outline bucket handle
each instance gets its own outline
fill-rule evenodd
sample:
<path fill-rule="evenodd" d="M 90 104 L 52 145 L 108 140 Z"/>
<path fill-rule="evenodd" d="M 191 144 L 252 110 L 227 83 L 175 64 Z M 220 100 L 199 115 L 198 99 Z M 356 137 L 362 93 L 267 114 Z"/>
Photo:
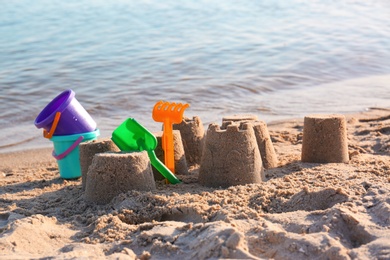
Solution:
<path fill-rule="evenodd" d="M 53 150 L 52 154 L 55 159 L 60 160 L 64 158 L 71 152 L 81 143 L 84 138 L 83 136 L 80 136 L 71 146 L 62 153 L 58 155 Z"/>
<path fill-rule="evenodd" d="M 49 132 L 47 132 L 44 128 L 43 133 L 44 138 L 48 138 L 48 139 L 52 138 L 53 135 L 57 127 L 61 114 L 61 112 L 56 112 L 56 113 L 53 123 Z"/>

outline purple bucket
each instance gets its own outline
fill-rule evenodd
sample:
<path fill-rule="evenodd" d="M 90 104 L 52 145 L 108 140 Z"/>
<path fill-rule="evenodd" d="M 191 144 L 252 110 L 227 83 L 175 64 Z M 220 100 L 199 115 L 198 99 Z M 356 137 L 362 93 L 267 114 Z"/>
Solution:
<path fill-rule="evenodd" d="M 68 135 L 84 133 L 88 132 L 92 132 L 96 130 L 96 123 L 91 117 L 85 109 L 80 104 L 75 97 L 75 92 L 69 89 L 65 91 L 60 94 L 49 103 L 40 113 L 35 120 L 34 124 L 38 128 L 42 128 L 48 132 L 50 131 L 57 111 L 61 113 L 59 121 L 54 133 L 54 135 Z"/>

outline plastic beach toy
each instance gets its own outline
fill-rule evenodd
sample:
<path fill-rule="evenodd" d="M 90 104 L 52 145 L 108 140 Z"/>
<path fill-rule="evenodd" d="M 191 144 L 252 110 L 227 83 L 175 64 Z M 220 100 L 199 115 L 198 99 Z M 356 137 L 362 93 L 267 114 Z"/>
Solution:
<path fill-rule="evenodd" d="M 175 170 L 174 149 L 172 126 L 172 124 L 178 124 L 182 122 L 184 110 L 189 107 L 189 104 L 175 103 L 174 102 L 170 103 L 171 102 L 158 101 L 155 105 L 153 109 L 152 115 L 153 119 L 157 122 L 163 122 L 163 127 L 162 146 L 164 153 L 165 164 L 174 174 Z"/>
<path fill-rule="evenodd" d="M 38 128 L 43 128 L 44 132 L 44 137 L 49 138 L 58 135 L 70 135 L 96 131 L 96 123 L 78 101 L 75 97 L 75 92 L 69 89 L 63 92 L 53 99 L 40 113 L 35 120 L 34 124 Z"/>
<path fill-rule="evenodd" d="M 154 150 L 157 146 L 157 140 L 155 136 L 148 130 L 140 124 L 133 118 L 128 118 L 117 128 L 116 128 L 112 134 L 112 141 L 117 145 L 120 150 L 125 151 L 147 151 L 149 157 L 152 165 L 172 184 L 176 184 L 181 182 L 157 157 Z"/>
<path fill-rule="evenodd" d="M 78 134 L 70 135 L 54 136 L 49 140 L 53 141 L 54 149 L 53 153 L 53 157 L 57 159 L 60 175 L 63 179 L 72 179 L 81 177 L 81 169 L 79 155 L 79 144 L 82 142 L 98 139 L 97 138 L 100 134 L 98 129 L 94 131 Z"/>

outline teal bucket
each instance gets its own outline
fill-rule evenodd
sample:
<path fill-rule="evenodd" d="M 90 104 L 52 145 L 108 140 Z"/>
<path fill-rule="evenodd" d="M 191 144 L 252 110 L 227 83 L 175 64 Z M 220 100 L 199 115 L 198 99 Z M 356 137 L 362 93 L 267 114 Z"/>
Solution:
<path fill-rule="evenodd" d="M 95 140 L 100 135 L 100 131 L 98 129 L 94 131 L 78 134 L 57 136 L 53 136 L 50 140 L 53 141 L 54 149 L 53 153 L 53 157 L 57 159 L 58 167 L 59 167 L 60 177 L 64 179 L 73 179 L 81 177 L 81 171 L 79 151 L 79 144 L 86 141 Z"/>

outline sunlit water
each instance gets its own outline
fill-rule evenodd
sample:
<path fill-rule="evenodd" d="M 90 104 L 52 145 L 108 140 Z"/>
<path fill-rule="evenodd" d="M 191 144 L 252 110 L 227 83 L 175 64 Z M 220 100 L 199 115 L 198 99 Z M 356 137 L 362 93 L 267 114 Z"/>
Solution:
<path fill-rule="evenodd" d="M 185 116 L 199 115 L 205 124 L 221 121 L 222 116 L 238 113 L 251 113 L 266 121 L 302 116 L 312 113 L 350 113 L 376 106 L 389 107 L 390 92 L 390 2 L 386 0 L 291 1 L 225 1 L 174 0 L 156 1 L 123 0 L 111 1 L 81 0 L 74 1 L 44 0 L 0 0 L 0 152 L 51 146 L 51 142 L 41 137 L 41 132 L 33 124 L 34 119 L 47 103 L 64 90 L 70 88 L 76 92 L 76 98 L 97 122 L 103 136 L 107 137 L 126 117 L 134 117 L 152 131 L 159 130 L 162 125 L 151 118 L 153 105 L 159 100 L 186 102 L 192 106 L 185 111 Z"/>

